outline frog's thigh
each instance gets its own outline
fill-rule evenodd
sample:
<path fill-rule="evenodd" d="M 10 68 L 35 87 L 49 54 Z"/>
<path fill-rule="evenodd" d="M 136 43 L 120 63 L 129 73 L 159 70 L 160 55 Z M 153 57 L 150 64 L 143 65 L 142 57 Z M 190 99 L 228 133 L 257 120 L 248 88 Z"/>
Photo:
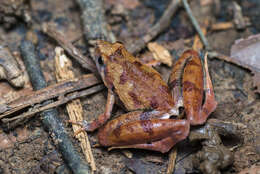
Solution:
<path fill-rule="evenodd" d="M 144 149 L 148 150 L 157 151 L 163 153 L 168 152 L 177 142 L 182 141 L 174 138 L 175 137 L 167 137 L 161 140 L 150 143 L 142 144 L 138 144 L 122 146 L 114 146 L 109 148 L 109 150 L 116 149 L 131 148 L 140 149 Z"/>
<path fill-rule="evenodd" d="M 113 130 L 117 129 L 123 125 L 125 125 L 132 122 L 146 120 L 150 120 L 154 118 L 158 118 L 162 115 L 166 113 L 165 112 L 153 111 L 133 111 L 122 115 L 110 121 L 104 126 L 100 129 L 99 130 L 99 136 L 106 136 L 112 133 Z"/>
<path fill-rule="evenodd" d="M 170 149 L 173 145 L 182 140 L 186 138 L 189 132 L 189 125 L 188 121 L 184 120 L 162 119 L 153 119 L 149 120 L 143 120 L 133 121 L 115 128 L 111 129 L 105 127 L 104 129 L 100 130 L 99 135 L 99 143 L 104 146 L 112 146 L 115 148 L 135 148 L 148 149 L 158 151 L 165 152 Z"/>

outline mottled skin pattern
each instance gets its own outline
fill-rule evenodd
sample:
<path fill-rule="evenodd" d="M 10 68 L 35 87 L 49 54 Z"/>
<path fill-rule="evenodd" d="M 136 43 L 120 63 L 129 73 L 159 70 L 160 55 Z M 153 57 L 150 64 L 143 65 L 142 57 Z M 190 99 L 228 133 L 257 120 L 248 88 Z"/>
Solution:
<path fill-rule="evenodd" d="M 214 111 L 217 105 L 217 103 L 215 100 L 213 88 L 209 75 L 208 71 L 207 62 L 205 58 L 205 69 L 206 77 L 205 79 L 206 89 L 204 89 L 203 71 L 201 62 L 199 56 L 197 52 L 192 50 L 189 50 L 185 52 L 175 64 L 169 79 L 169 82 L 175 101 L 182 101 L 179 103 L 183 103 L 185 110 L 187 118 L 190 122 L 191 125 L 199 125 L 205 123 L 206 120 L 210 113 Z M 202 104 L 204 90 L 205 92 L 205 101 L 203 105 Z M 182 83 L 182 89 L 183 91 L 181 96 L 179 88 Z M 182 82 L 179 80 L 182 74 Z M 181 74 L 180 71 L 183 71 Z"/>
<path fill-rule="evenodd" d="M 111 43 L 104 41 L 98 41 L 96 52 L 96 64 L 99 72 L 104 82 L 108 89 L 107 103 L 105 112 L 92 122 L 84 125 L 84 129 L 88 131 L 92 131 L 100 127 L 98 134 L 99 143 L 103 146 L 109 146 L 112 148 L 137 148 L 165 152 L 169 151 L 176 143 L 188 137 L 190 124 L 203 124 L 211 112 L 215 110 L 216 104 L 212 86 L 206 65 L 205 64 L 206 78 L 206 83 L 205 102 L 202 104 L 204 90 L 203 71 L 201 62 L 197 52 L 190 50 L 185 52 L 174 66 L 169 81 L 169 87 L 162 79 L 159 73 L 151 67 L 143 64 L 129 53 L 121 43 Z M 129 112 L 105 124 L 110 117 L 113 106 L 115 102 L 115 97 L 119 98 Z M 184 105 L 187 119 L 169 119 L 174 115 L 178 116 L 178 108 Z"/>
<path fill-rule="evenodd" d="M 173 102 L 169 89 L 167 85 L 162 79 L 160 75 L 157 71 L 150 67 L 143 64 L 137 59 L 130 54 L 123 46 L 122 44 L 116 43 L 110 46 L 109 43 L 105 43 L 99 44 L 100 52 L 102 56 L 105 65 L 106 65 L 104 77 L 104 81 L 106 81 L 108 86 L 113 87 L 113 92 L 118 95 L 118 96 L 122 102 L 129 111 L 140 109 L 147 109 L 168 110 L 172 108 Z M 111 51 L 104 50 L 104 47 L 110 47 Z"/>

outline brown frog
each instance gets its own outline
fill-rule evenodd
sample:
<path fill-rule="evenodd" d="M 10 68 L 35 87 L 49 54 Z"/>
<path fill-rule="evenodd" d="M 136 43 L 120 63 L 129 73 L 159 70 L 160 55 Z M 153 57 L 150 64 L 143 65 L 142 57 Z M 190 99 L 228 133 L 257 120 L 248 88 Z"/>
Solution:
<path fill-rule="evenodd" d="M 99 72 L 105 85 L 108 89 L 107 102 L 105 112 L 95 120 L 89 123 L 83 122 L 83 128 L 79 130 L 93 131 L 100 127 L 98 134 L 99 144 L 102 146 L 108 146 L 112 148 L 135 148 L 159 151 L 163 153 L 168 151 L 178 142 L 188 137 L 190 125 L 196 125 L 203 124 L 211 112 L 215 110 L 217 104 L 215 100 L 212 84 L 209 76 L 206 58 L 205 63 L 206 80 L 204 89 L 203 67 L 197 52 L 192 50 L 185 51 L 181 57 L 175 64 L 169 79 L 169 87 L 163 80 L 159 73 L 151 67 L 144 64 L 128 52 L 120 42 L 112 43 L 100 40 L 97 44 L 95 61 Z M 120 100 L 128 112 L 105 124 L 110 117 L 113 106 L 117 97 Z M 183 106 L 186 114 L 186 119 L 170 118 L 170 116 L 179 116 L 179 107 Z M 204 105 L 203 100 L 204 90 L 205 94 Z"/>

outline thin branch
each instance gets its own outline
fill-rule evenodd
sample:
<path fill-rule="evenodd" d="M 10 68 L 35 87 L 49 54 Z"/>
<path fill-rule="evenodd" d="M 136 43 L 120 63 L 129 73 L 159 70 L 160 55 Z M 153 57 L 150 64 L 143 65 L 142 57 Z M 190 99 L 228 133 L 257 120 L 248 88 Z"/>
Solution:
<path fill-rule="evenodd" d="M 187 1 L 188 0 L 182 0 L 184 7 L 192 23 L 199 35 L 201 40 L 202 40 L 202 42 L 207 50 L 211 49 L 210 48 L 209 44 L 206 38 L 203 33 L 203 32 L 200 27 L 196 19 L 193 15 L 189 5 Z"/>
<path fill-rule="evenodd" d="M 90 173 L 90 166 L 81 159 L 79 154 L 74 147 L 69 137 L 66 132 L 62 122 L 58 116 L 58 111 L 55 109 L 49 109 L 41 113 L 42 118 L 42 122 L 44 126 L 48 131 L 50 133 L 51 137 L 56 144 L 58 148 L 61 153 L 63 158 L 74 174 L 86 174 Z M 31 42 L 27 40 L 23 40 L 21 43 L 21 52 L 23 60 L 31 82 L 32 86 L 34 90 L 38 90 L 46 87 L 47 85 L 40 67 L 40 63 L 36 56 L 35 47 Z M 45 102 L 47 103 L 51 102 L 50 100 Z"/>
<path fill-rule="evenodd" d="M 202 41 L 199 36 L 199 34 L 196 34 L 194 39 L 192 49 L 197 50 L 195 51 L 199 51 L 203 49 L 203 45 Z M 207 26 L 208 28 L 209 22 L 207 18 L 204 22 L 203 27 L 202 26 L 201 30 L 204 36 L 205 34 L 206 36 L 207 30 Z"/>
<path fill-rule="evenodd" d="M 168 166 L 166 174 L 172 174 L 174 171 L 176 161 L 177 155 L 177 147 L 176 146 L 174 147 L 173 148 L 170 152 L 169 155 L 169 159 Z"/>
<path fill-rule="evenodd" d="M 12 85 L 16 87 L 23 87 L 25 83 L 25 77 L 19 66 L 17 62 L 14 54 L 12 54 L 12 53 L 8 47 L 3 45 L 0 45 L 0 80 L 2 79 L 6 79 Z"/>
<path fill-rule="evenodd" d="M 65 49 L 67 53 L 71 56 L 83 66 L 81 67 L 83 67 L 89 70 L 94 73 L 97 71 L 96 67 L 91 58 L 83 55 L 76 47 L 74 47 L 72 43 L 68 40 L 66 38 L 62 33 L 58 32 L 56 28 L 50 24 L 46 24 L 46 23 L 42 25 L 42 31 L 49 36 L 55 40 Z"/>
<path fill-rule="evenodd" d="M 179 6 L 181 1 L 179 0 L 171 0 L 171 1 L 167 8 L 160 19 L 159 20 L 150 30 L 148 30 L 146 35 L 139 39 L 130 46 L 127 47 L 130 52 L 132 53 L 136 53 L 143 49 L 146 45 L 146 44 L 157 36 L 166 29 L 168 28 L 171 22 L 171 20 L 173 16 L 177 10 Z"/>
<path fill-rule="evenodd" d="M 75 99 L 93 94 L 104 89 L 104 85 L 99 85 L 92 87 L 79 92 L 74 92 L 65 97 L 61 97 L 57 99 L 59 100 L 48 104 L 42 105 L 36 105 L 36 106 L 31 108 L 26 112 L 18 116 L 10 118 L 3 118 L 2 121 L 6 123 L 12 121 L 19 119 L 26 118 L 28 118 L 36 114 L 37 113 L 44 111 L 48 109 L 54 108 L 69 102 L 70 101 Z"/>
<path fill-rule="evenodd" d="M 2 104 L 0 106 L 3 105 L 7 108 L 6 111 L 0 114 L 0 119 L 19 111 L 25 108 L 39 104 L 40 104 L 47 100 L 56 98 L 60 96 L 65 96 L 72 92 L 79 91 L 97 84 L 101 82 L 97 79 L 95 77 L 93 74 L 88 74 L 90 75 L 85 75 L 78 78 L 68 80 L 61 82 L 58 83 L 36 91 L 32 91 L 30 94 L 22 95 L 17 99 L 13 101 L 9 101 L 8 103 Z"/>
<path fill-rule="evenodd" d="M 116 38 L 113 33 L 109 29 L 108 25 L 105 18 L 105 14 L 103 4 L 104 0 L 76 0 L 81 10 L 81 16 L 83 25 L 84 33 L 86 41 L 94 40 L 99 39 L 108 40 L 106 41 L 115 42 Z"/>

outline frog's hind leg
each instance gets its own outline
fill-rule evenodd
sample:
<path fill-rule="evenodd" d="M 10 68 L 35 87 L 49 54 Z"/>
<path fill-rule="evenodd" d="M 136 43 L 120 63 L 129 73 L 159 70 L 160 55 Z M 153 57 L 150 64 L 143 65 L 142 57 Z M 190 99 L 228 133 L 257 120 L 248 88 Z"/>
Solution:
<path fill-rule="evenodd" d="M 105 146 L 112 146 L 111 150 L 112 149 L 119 148 L 134 148 L 151 150 L 158 151 L 163 153 L 166 152 L 177 143 L 187 137 L 189 133 L 189 122 L 186 120 L 162 119 L 152 119 L 148 120 L 141 120 L 129 122 L 120 126 L 110 125 L 109 123 L 99 130 L 98 136 L 100 145 Z"/>
<path fill-rule="evenodd" d="M 142 149 L 156 151 L 163 153 L 165 153 L 169 151 L 176 143 L 182 140 L 183 139 L 178 139 L 174 137 L 168 137 L 161 140 L 150 143 L 142 144 L 138 144 L 122 146 L 114 146 L 107 149 L 109 150 L 118 149 L 133 148 L 138 149 Z"/>
<path fill-rule="evenodd" d="M 199 125 L 205 123 L 206 120 L 210 114 L 210 113 L 214 111 L 217 105 L 214 94 L 213 87 L 209 74 L 208 69 L 207 59 L 207 55 L 206 54 L 204 59 L 205 61 L 204 68 L 205 66 L 205 86 L 203 83 L 203 71 L 200 59 L 198 55 L 194 53 L 191 60 L 189 61 L 188 61 L 184 70 L 183 81 L 183 95 L 184 107 L 186 112 L 187 118 L 190 121 L 191 125 Z M 203 105 L 202 106 L 203 96 L 203 91 L 205 91 L 205 100 Z"/>

